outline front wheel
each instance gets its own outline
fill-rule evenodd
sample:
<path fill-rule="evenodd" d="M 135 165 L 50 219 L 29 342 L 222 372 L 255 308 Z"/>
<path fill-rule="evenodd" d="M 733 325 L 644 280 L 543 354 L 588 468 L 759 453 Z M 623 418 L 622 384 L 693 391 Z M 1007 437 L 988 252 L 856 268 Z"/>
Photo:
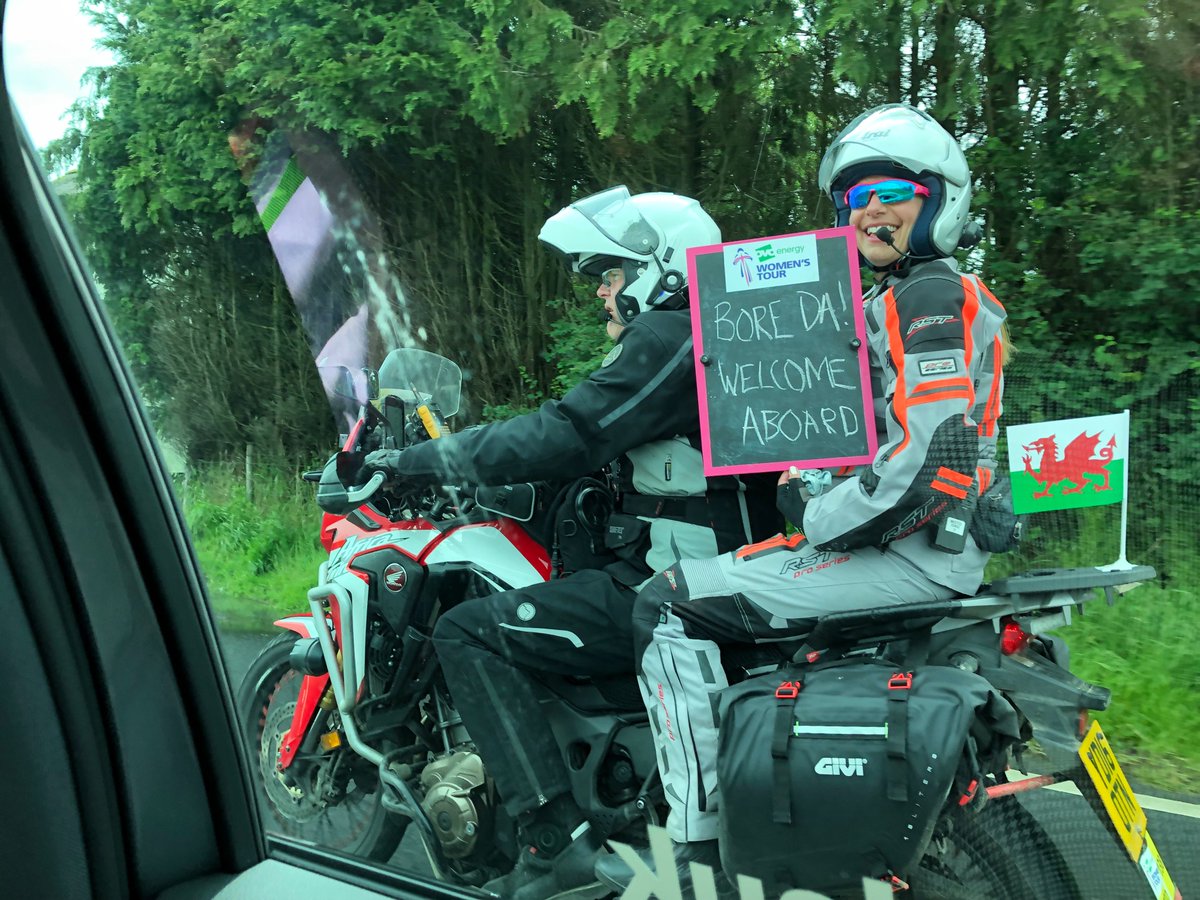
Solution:
<path fill-rule="evenodd" d="M 904 895 L 912 900 L 1009 900 L 1031 897 L 1047 900 L 1079 900 L 1080 894 L 1075 879 L 1061 854 L 1042 827 L 1014 796 L 992 799 L 978 814 L 955 810 L 946 821 L 910 879 L 910 891 Z"/>
<path fill-rule="evenodd" d="M 240 727 L 250 752 L 253 779 L 266 830 L 372 860 L 385 861 L 391 857 L 404 834 L 408 820 L 390 815 L 381 804 L 382 792 L 376 768 L 353 752 L 346 744 L 327 752 L 317 751 L 305 757 L 298 755 L 285 774 L 276 768 L 280 745 L 290 727 L 303 675 L 291 667 L 288 656 L 298 636 L 289 631 L 272 639 L 251 665 L 239 689 L 236 706 Z M 338 712 L 333 710 L 327 730 L 333 730 Z"/>

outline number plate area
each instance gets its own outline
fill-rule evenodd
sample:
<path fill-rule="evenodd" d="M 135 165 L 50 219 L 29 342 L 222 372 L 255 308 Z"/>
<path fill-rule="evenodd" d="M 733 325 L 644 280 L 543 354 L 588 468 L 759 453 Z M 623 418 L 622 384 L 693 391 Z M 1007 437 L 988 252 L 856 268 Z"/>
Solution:
<path fill-rule="evenodd" d="M 1105 810 L 1125 850 L 1142 871 L 1158 900 L 1174 900 L 1179 896 L 1162 860 L 1147 830 L 1147 818 L 1119 764 L 1116 756 L 1097 722 L 1093 722 L 1078 751 L 1084 767 L 1096 788 Z"/>

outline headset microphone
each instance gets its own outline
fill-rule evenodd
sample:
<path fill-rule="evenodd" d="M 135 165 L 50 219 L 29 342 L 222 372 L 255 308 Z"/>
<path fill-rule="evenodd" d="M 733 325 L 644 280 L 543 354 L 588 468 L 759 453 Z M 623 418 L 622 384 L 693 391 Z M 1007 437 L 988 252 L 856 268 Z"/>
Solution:
<path fill-rule="evenodd" d="M 900 254 L 899 262 L 906 260 L 911 259 L 910 255 L 907 251 L 903 251 L 896 247 L 894 238 L 891 229 L 884 225 L 874 232 L 876 237 L 898 253 Z"/>
<path fill-rule="evenodd" d="M 598 321 L 602 324 L 606 324 L 611 321 L 615 321 L 612 315 L 607 309 L 601 309 L 597 314 Z"/>

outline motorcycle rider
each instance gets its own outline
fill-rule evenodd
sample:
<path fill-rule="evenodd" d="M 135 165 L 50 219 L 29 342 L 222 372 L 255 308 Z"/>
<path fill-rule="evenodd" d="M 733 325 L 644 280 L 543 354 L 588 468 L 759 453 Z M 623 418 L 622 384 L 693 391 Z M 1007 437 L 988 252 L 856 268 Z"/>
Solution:
<path fill-rule="evenodd" d="M 472 600 L 444 613 L 432 636 L 456 708 L 475 742 L 508 812 L 517 820 L 522 849 L 513 871 L 485 887 L 507 898 L 542 898 L 596 881 L 592 867 L 602 843 L 571 794 L 568 772 L 549 725 L 539 711 L 535 673 L 606 675 L 633 674 L 631 615 L 637 588 L 656 571 L 680 556 L 709 557 L 779 531 L 771 480 L 703 476 L 690 318 L 686 290 L 686 249 L 721 241 L 719 228 L 694 199 L 667 193 L 631 194 L 621 185 L 568 205 L 545 222 L 538 238 L 565 257 L 573 271 L 602 281 L 596 295 L 605 302 L 608 333 L 617 341 L 596 371 L 568 393 L 531 413 L 403 450 L 369 454 L 366 467 L 411 482 L 497 484 L 579 478 L 611 463 L 618 496 L 605 541 L 618 559 L 601 570 L 582 570 L 566 578 Z"/>
<path fill-rule="evenodd" d="M 719 645 L 770 642 L 805 634 L 822 613 L 970 595 L 979 587 L 988 556 L 970 535 L 938 534 L 947 506 L 983 490 L 993 481 L 1007 339 L 1004 308 L 978 279 L 960 274 L 950 254 L 979 240 L 977 228 L 967 231 L 971 184 L 966 158 L 953 138 L 927 114 L 905 104 L 887 104 L 858 116 L 836 137 L 820 165 L 819 186 L 834 202 L 837 226 L 853 226 L 862 264 L 874 272 L 875 284 L 864 299 L 879 445 L 875 459 L 844 477 L 802 477 L 793 468 L 779 479 L 779 508 L 803 533 L 755 544 L 713 559 L 679 561 L 641 591 L 634 612 L 635 647 L 643 696 L 655 733 L 670 812 L 666 829 L 675 843 L 678 876 L 687 896 L 691 861 L 709 864 L 719 873 L 716 693 L 726 686 Z M 616 855 L 599 860 L 596 873 L 610 888 L 623 889 L 633 877 L 632 868 Z"/>

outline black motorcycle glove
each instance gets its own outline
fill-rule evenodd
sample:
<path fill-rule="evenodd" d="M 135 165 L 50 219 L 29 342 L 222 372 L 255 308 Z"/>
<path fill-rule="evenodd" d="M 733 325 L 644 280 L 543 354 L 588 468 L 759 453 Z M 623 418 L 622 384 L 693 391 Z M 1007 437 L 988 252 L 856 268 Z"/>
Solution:
<path fill-rule="evenodd" d="M 378 450 L 368 453 L 362 463 L 356 476 L 356 484 L 366 484 L 375 473 L 382 472 L 387 480 L 392 480 L 398 477 L 399 460 L 402 450 Z"/>
<path fill-rule="evenodd" d="M 777 508 L 791 524 L 802 530 L 804 513 L 809 494 L 802 479 L 797 477 L 789 479 L 777 487 Z"/>

